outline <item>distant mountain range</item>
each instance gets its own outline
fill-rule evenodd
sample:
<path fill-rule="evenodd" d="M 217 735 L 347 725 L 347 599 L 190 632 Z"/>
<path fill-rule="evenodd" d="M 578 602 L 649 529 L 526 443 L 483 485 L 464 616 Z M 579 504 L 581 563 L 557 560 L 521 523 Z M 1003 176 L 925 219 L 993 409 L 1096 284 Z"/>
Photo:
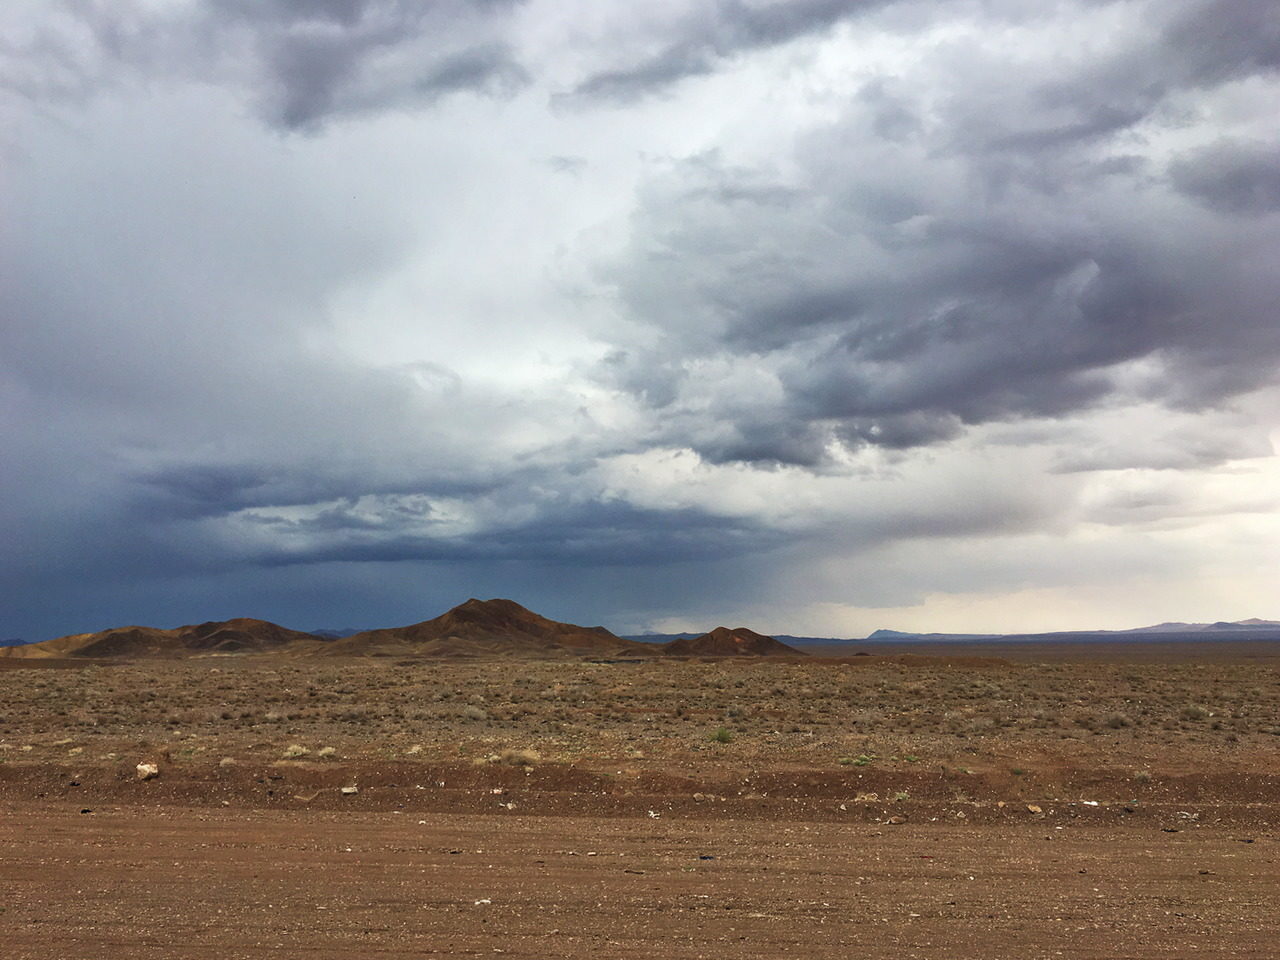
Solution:
<path fill-rule="evenodd" d="M 689 656 L 802 656 L 798 647 L 863 643 L 981 641 L 1102 641 L 1106 640 L 1247 638 L 1280 639 L 1280 621 L 1254 618 L 1231 622 L 1198 623 L 1168 622 L 1125 630 L 1065 631 L 1037 634 L 926 633 L 878 629 L 863 640 L 783 635 L 768 637 L 745 628 L 718 627 L 705 634 L 688 633 L 617 636 L 603 627 L 586 627 L 546 619 L 509 599 L 469 600 L 435 618 L 406 626 L 370 630 L 344 629 L 292 630 L 264 620 L 241 618 L 163 629 L 133 625 L 35 643 L 12 640 L 0 641 L 0 658 L 63 658 L 164 657 L 267 652 L 293 656 L 549 656 L 578 655 L 612 657 Z"/>
<path fill-rule="evenodd" d="M 1004 640 L 1024 637 L 1049 638 L 1057 637 L 1067 639 L 1074 637 L 1125 637 L 1151 635 L 1192 634 L 1225 634 L 1246 636 L 1254 633 L 1275 632 L 1280 631 L 1280 621 L 1252 618 L 1233 622 L 1222 621 L 1211 623 L 1167 622 L 1143 627 L 1118 630 L 1091 630 L 1059 631 L 1035 634 L 991 634 L 925 633 L 909 632 L 881 629 L 875 631 L 867 637 L 867 641 L 924 640 L 948 641 L 953 640 Z"/>
<path fill-rule="evenodd" d="M 58 658 L 166 658 L 253 653 L 271 653 L 288 656 L 594 656 L 603 657 L 804 655 L 785 644 L 743 628 L 718 628 L 706 634 L 681 638 L 675 643 L 656 645 L 619 637 L 601 626 L 587 627 L 551 620 L 507 599 L 478 600 L 473 598 L 430 620 L 401 627 L 359 631 L 329 630 L 306 633 L 258 619 L 242 618 L 165 629 L 129 626 L 0 649 L 0 657 L 21 659 Z"/>
<path fill-rule="evenodd" d="M 1146 633 L 1220 632 L 1243 632 L 1280 629 L 1280 621 L 1251 618 L 1244 620 L 1229 622 L 1221 621 L 1209 623 L 1168 622 L 1124 631 L 1097 631 L 1135 634 Z"/>

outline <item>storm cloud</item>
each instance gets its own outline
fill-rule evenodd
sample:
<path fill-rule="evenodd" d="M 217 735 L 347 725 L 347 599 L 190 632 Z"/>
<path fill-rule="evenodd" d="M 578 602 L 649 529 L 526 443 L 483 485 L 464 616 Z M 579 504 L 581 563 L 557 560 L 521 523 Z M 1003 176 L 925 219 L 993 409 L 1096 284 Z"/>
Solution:
<path fill-rule="evenodd" d="M 1200 0 L 1028 4 L 913 0 L 729 0 L 620 7 L 575 0 L 45 3 L 23 0 L 0 12 L 4 232 L 0 237 L 0 429 L 4 436 L 0 576 L 12 603 L 0 635 L 43 636 L 128 622 L 257 614 L 296 626 L 373 625 L 434 614 L 463 595 L 512 595 L 536 609 L 621 630 L 710 625 L 722 617 L 780 632 L 853 634 L 880 626 L 968 630 L 1134 625 L 1149 620 L 1266 616 L 1280 508 L 1273 442 L 1280 420 L 1280 179 L 1273 107 L 1280 89 L 1280 24 L 1266 5 Z"/>
<path fill-rule="evenodd" d="M 247 97 L 268 123 L 292 130 L 315 130 L 331 118 L 426 106 L 451 93 L 508 94 L 529 80 L 504 37 L 505 25 L 524 0 L 434 0 L 429 4 L 398 0 L 327 0 L 307 4 L 226 0 L 160 6 L 87 0 L 51 4 L 26 41 L 11 48 L 3 83 L 11 89 L 33 98 L 94 95 L 107 85 L 141 79 L 209 82 L 231 86 Z"/>
<path fill-rule="evenodd" d="M 630 65 L 593 72 L 574 87 L 573 96 L 625 103 L 663 90 L 680 80 L 712 73 L 726 61 L 755 50 L 772 48 L 802 37 L 825 32 L 842 21 L 894 1 L 890 0 L 790 0 L 755 3 L 739 0 L 715 0 L 711 3 L 688 5 L 678 8 L 670 20 L 646 25 L 653 50 L 637 57 Z"/>
<path fill-rule="evenodd" d="M 1164 48 L 1136 50 L 1139 67 L 1120 70 L 1121 53 L 1078 54 L 1069 72 L 1060 58 L 1027 65 L 1024 51 L 991 50 L 981 43 L 920 68 L 921 79 L 872 80 L 859 86 L 838 121 L 805 133 L 773 167 L 730 166 L 714 153 L 678 162 L 648 192 L 634 216 L 634 247 L 613 276 L 632 313 L 662 331 L 658 349 L 628 368 L 655 371 L 656 391 L 645 382 L 619 381 L 662 408 L 679 408 L 682 391 L 700 396 L 707 357 L 773 381 L 776 396 L 766 411 L 745 408 L 731 395 L 718 401 L 718 422 L 734 422 L 741 442 L 700 446 L 708 456 L 804 462 L 816 459 L 815 439 L 923 446 L 954 436 L 960 424 L 1067 414 L 1128 396 L 1128 370 L 1147 360 L 1165 375 L 1144 380 L 1141 395 L 1177 406 L 1212 407 L 1273 380 L 1280 358 L 1279 283 L 1261 250 L 1275 250 L 1275 150 L 1260 142 L 1217 142 L 1181 154 L 1143 148 L 1142 139 L 1158 136 L 1162 111 L 1209 109 L 1196 100 L 1245 74 L 1275 78 L 1255 17 L 1226 17 L 1203 35 L 1190 29 L 1207 11 L 1181 6 L 1163 33 Z M 1016 91 L 994 80 L 1018 69 Z M 1227 59 L 1214 69 L 1211 51 Z"/>

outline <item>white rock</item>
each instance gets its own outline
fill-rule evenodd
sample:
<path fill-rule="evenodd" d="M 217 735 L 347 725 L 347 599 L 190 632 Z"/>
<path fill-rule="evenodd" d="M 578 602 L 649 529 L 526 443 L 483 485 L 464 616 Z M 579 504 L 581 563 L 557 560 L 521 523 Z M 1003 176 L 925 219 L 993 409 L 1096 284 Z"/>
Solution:
<path fill-rule="evenodd" d="M 149 780 L 158 776 L 160 771 L 157 764 L 153 763 L 143 762 L 136 765 L 136 775 L 139 780 Z"/>
<path fill-rule="evenodd" d="M 353 795 L 358 794 L 359 790 L 358 786 L 352 785 L 350 786 L 344 786 L 340 788 L 340 793 L 343 795 Z"/>

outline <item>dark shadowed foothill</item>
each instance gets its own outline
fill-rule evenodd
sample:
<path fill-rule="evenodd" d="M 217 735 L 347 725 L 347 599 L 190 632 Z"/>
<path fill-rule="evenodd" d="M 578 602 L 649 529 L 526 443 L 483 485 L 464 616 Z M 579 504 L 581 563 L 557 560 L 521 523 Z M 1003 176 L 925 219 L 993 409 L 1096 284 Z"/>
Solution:
<path fill-rule="evenodd" d="M 773 638 L 764 636 L 744 627 L 732 628 L 718 627 L 707 633 L 696 637 L 676 639 L 664 645 L 662 649 L 667 654 L 679 656 L 805 656 L 803 652 Z"/>

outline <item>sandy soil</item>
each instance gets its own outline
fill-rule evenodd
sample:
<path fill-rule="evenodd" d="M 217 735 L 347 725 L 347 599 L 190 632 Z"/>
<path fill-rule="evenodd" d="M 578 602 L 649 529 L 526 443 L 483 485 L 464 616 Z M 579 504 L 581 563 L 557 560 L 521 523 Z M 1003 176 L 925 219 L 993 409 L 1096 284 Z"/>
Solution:
<path fill-rule="evenodd" d="M 1274 957 L 1280 920 L 1280 661 L 1267 650 L 1220 648 L 1170 662 L 1091 651 L 1004 660 L 986 654 L 881 656 L 807 662 L 483 662 L 376 660 L 312 663 L 256 657 L 103 665 L 55 663 L 0 669 L 0 942 L 12 958 L 507 955 L 713 957 Z M 139 781 L 137 763 L 155 762 L 159 776 Z"/>

